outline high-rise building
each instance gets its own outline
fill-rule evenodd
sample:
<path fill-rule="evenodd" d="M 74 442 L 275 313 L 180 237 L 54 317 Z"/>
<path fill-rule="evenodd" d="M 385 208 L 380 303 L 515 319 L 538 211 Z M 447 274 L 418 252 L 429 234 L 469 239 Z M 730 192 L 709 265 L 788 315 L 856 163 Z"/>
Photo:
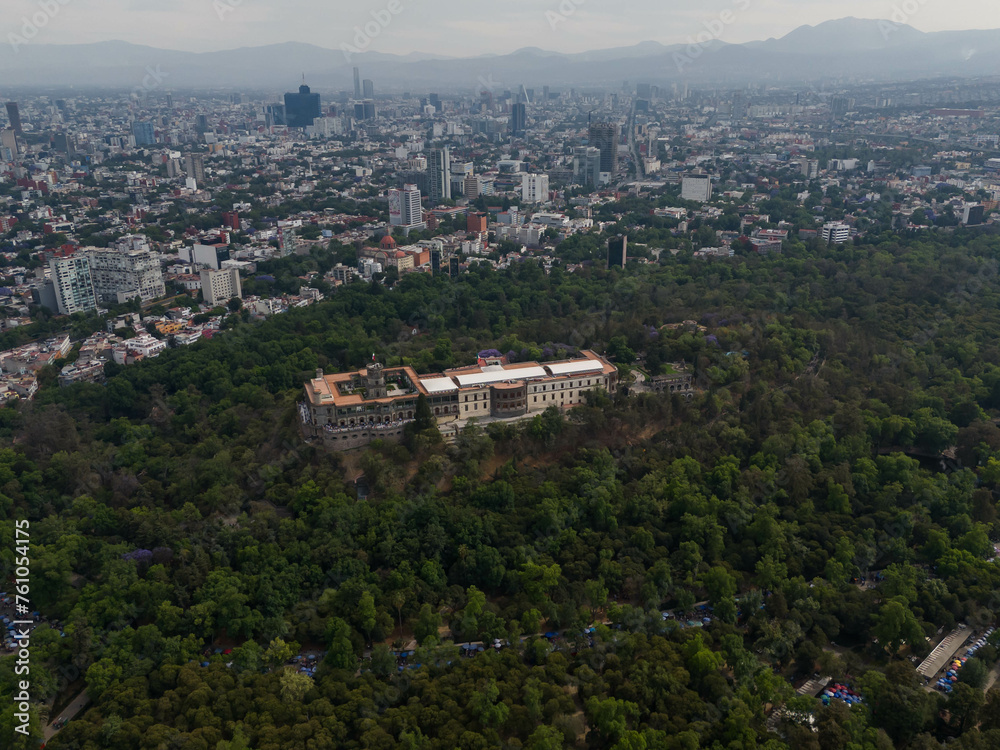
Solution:
<path fill-rule="evenodd" d="M 681 198 L 685 200 L 695 201 L 704 203 L 710 201 L 712 196 L 712 183 L 710 175 L 690 175 L 682 178 L 682 183 Z"/>
<path fill-rule="evenodd" d="M 606 122 L 598 122 L 590 124 L 589 131 L 589 145 L 599 149 L 601 154 L 600 160 L 601 172 L 615 174 L 618 169 L 618 153 L 619 127 L 616 123 Z"/>
<path fill-rule="evenodd" d="M 746 98 L 742 91 L 738 91 L 733 94 L 731 106 L 731 115 L 733 120 L 741 120 L 746 117 L 748 108 Z"/>
<path fill-rule="evenodd" d="M 375 97 L 374 88 L 374 82 L 370 79 L 365 79 L 363 82 L 363 98 L 368 99 L 372 99 Z"/>
<path fill-rule="evenodd" d="M 208 132 L 210 128 L 209 127 L 208 116 L 204 114 L 199 114 L 196 118 L 196 131 L 200 134 L 204 134 Z"/>
<path fill-rule="evenodd" d="M 166 105 L 168 109 L 173 109 L 174 105 L 172 93 L 166 93 Z"/>
<path fill-rule="evenodd" d="M 549 177 L 545 174 L 534 174 L 524 173 L 522 176 L 522 182 L 521 189 L 523 203 L 537 203 L 549 201 Z"/>
<path fill-rule="evenodd" d="M 574 176 L 577 183 L 584 185 L 599 185 L 601 181 L 601 150 L 591 146 L 582 146 L 574 148 Z"/>
<path fill-rule="evenodd" d="M 320 95 L 312 93 L 310 87 L 304 84 L 299 87 L 298 93 L 285 93 L 284 98 L 285 111 L 287 119 L 287 126 L 291 128 L 305 128 L 314 124 L 314 120 L 322 116 Z"/>
<path fill-rule="evenodd" d="M 185 158 L 185 170 L 189 178 L 193 178 L 200 184 L 205 181 L 205 177 L 204 158 L 203 154 L 197 153 L 188 153 Z"/>
<path fill-rule="evenodd" d="M 517 102 L 512 107 L 510 126 L 511 132 L 514 137 L 521 137 L 525 135 L 527 128 L 527 109 L 526 104 L 522 102 Z"/>
<path fill-rule="evenodd" d="M 627 261 L 627 235 L 620 235 L 610 239 L 608 246 L 608 268 L 625 268 Z"/>
<path fill-rule="evenodd" d="M 464 185 L 464 195 L 468 200 L 473 201 L 480 197 L 482 193 L 482 185 L 481 178 L 476 175 L 470 175 L 465 178 Z"/>
<path fill-rule="evenodd" d="M 428 193 L 431 200 L 437 201 L 451 199 L 450 149 L 445 147 L 440 149 L 431 149 L 427 155 Z"/>
<path fill-rule="evenodd" d="M 19 154 L 19 150 L 16 133 L 13 129 L 5 129 L 0 132 L 0 147 L 5 151 L 9 150 L 11 159 L 16 158 Z M 6 159 L 6 156 L 0 156 L 0 160 Z"/>
<path fill-rule="evenodd" d="M 152 122 L 140 121 L 133 122 L 132 128 L 136 146 L 144 146 L 156 144 L 154 124 Z"/>
<path fill-rule="evenodd" d="M 285 127 L 288 123 L 287 112 L 284 104 L 268 104 L 265 109 L 265 123 L 267 128 L 276 127 Z"/>
<path fill-rule="evenodd" d="M 432 275 L 436 275 L 440 274 L 442 268 L 443 250 L 436 248 L 432 248 L 430 254 Z"/>
<path fill-rule="evenodd" d="M 636 94 L 638 98 L 648 100 L 651 98 L 651 93 L 652 89 L 651 84 L 647 83 L 639 83 L 636 87 Z"/>
<path fill-rule="evenodd" d="M 145 302 L 165 295 L 165 286 L 159 261 L 144 242 L 130 237 L 128 242 L 123 242 L 118 248 L 112 249 L 91 248 L 88 253 L 95 293 L 99 302 L 105 304 L 121 304 L 130 299 L 138 298 Z"/>
<path fill-rule="evenodd" d="M 223 225 L 237 232 L 241 231 L 241 222 L 237 211 L 223 212 Z"/>
<path fill-rule="evenodd" d="M 439 95 L 435 93 L 431 93 L 428 98 L 429 100 L 429 104 L 434 107 L 436 112 L 440 113 L 443 109 L 443 105 Z"/>
<path fill-rule="evenodd" d="M 358 67 L 354 67 L 353 71 L 354 81 L 354 98 L 359 100 L 362 96 L 362 92 L 361 83 L 360 72 Z"/>
<path fill-rule="evenodd" d="M 75 152 L 73 140 L 72 136 L 68 133 L 64 132 L 58 132 L 52 135 L 52 145 L 54 150 L 72 156 Z"/>
<path fill-rule="evenodd" d="M 7 102 L 6 107 L 8 118 L 10 122 L 10 128 L 18 135 L 23 135 L 22 121 L 19 111 L 19 106 L 17 102 Z"/>
<path fill-rule="evenodd" d="M 417 186 L 412 184 L 405 184 L 402 190 L 392 188 L 389 192 L 389 209 L 391 226 L 404 228 L 407 232 L 413 229 L 424 229 L 426 225 L 422 219 L 421 194 Z"/>
<path fill-rule="evenodd" d="M 63 258 L 53 257 L 48 261 L 59 313 L 65 315 L 96 310 L 98 306 L 88 258 L 82 253 Z"/>
<path fill-rule="evenodd" d="M 962 219 L 961 224 L 968 226 L 975 226 L 983 224 L 985 217 L 985 207 L 980 203 L 967 203 L 963 205 Z"/>
<path fill-rule="evenodd" d="M 242 292 L 240 276 L 238 270 L 234 268 L 217 270 L 211 269 L 204 269 L 200 271 L 201 284 L 204 301 L 211 306 L 223 305 L 235 298 L 242 298 Z"/>

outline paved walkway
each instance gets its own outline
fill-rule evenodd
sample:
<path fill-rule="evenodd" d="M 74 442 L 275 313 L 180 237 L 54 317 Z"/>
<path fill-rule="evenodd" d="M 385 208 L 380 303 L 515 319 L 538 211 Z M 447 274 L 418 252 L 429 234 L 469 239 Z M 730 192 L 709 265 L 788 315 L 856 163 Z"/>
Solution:
<path fill-rule="evenodd" d="M 44 740 L 46 743 L 62 729 L 55 729 L 55 723 L 61 719 L 68 721 L 74 718 L 86 707 L 90 700 L 85 690 L 75 697 L 72 702 L 67 706 L 63 710 L 58 716 L 49 718 L 53 721 L 44 729 Z"/>

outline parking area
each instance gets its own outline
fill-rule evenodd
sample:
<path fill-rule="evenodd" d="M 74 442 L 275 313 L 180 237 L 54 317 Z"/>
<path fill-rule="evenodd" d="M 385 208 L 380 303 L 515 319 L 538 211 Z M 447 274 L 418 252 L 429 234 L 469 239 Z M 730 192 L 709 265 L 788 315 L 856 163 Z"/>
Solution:
<path fill-rule="evenodd" d="M 941 672 L 944 668 L 970 638 L 972 633 L 967 627 L 963 625 L 944 638 L 925 660 L 917 667 L 917 672 L 928 680 Z"/>
<path fill-rule="evenodd" d="M 987 644 L 987 639 L 995 632 L 994 627 L 975 635 L 968 642 L 963 654 L 961 647 L 946 664 L 933 683 L 933 689 L 946 693 L 951 693 L 959 679 L 960 674 L 966 663 L 976 655 L 978 651 Z"/>

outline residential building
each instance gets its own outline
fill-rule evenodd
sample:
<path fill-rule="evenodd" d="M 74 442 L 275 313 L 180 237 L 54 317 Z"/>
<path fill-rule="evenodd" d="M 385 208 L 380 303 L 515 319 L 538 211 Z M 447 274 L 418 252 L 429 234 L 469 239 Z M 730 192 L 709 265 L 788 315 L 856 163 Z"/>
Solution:
<path fill-rule="evenodd" d="M 197 153 L 190 153 L 185 156 L 185 170 L 188 177 L 194 179 L 200 184 L 205 181 L 205 177 L 204 158 L 203 154 Z"/>
<path fill-rule="evenodd" d="M 681 199 L 705 203 L 710 201 L 712 197 L 712 183 L 710 175 L 690 175 L 682 178 L 682 182 Z"/>
<path fill-rule="evenodd" d="M 104 304 L 120 304 L 130 299 L 138 298 L 145 302 L 165 295 L 165 286 L 159 260 L 148 248 L 125 248 L 121 249 L 105 249 L 91 248 L 87 250 L 95 292 L 99 303 Z"/>
<path fill-rule="evenodd" d="M 96 310 L 98 306 L 92 278 L 89 260 L 83 253 L 64 258 L 54 257 L 48 261 L 59 313 L 63 315 L 70 315 L 80 312 L 88 312 Z"/>
<path fill-rule="evenodd" d="M 402 190 L 396 189 L 389 189 L 389 203 L 390 225 L 394 227 L 402 227 L 407 234 L 414 229 L 421 230 L 426 228 L 426 224 L 422 219 L 421 193 L 417 186 L 412 184 L 405 184 Z"/>
<path fill-rule="evenodd" d="M 822 227 L 821 236 L 823 241 L 829 244 L 842 244 L 850 241 L 850 226 L 844 223 L 838 222 L 828 222 Z"/>
<path fill-rule="evenodd" d="M 484 233 L 488 231 L 488 217 L 486 214 L 470 212 L 467 216 L 467 232 L 475 232 Z"/>
<path fill-rule="evenodd" d="M 211 269 L 203 269 L 200 273 L 202 294 L 206 303 L 214 307 L 225 304 L 235 298 L 242 298 L 242 291 L 240 277 L 238 270 L 234 269 L 215 270 Z"/>
<path fill-rule="evenodd" d="M 481 178 L 476 175 L 470 175 L 465 178 L 464 185 L 464 196 L 471 201 L 475 201 L 482 193 L 482 185 Z"/>
<path fill-rule="evenodd" d="M 545 174 L 533 174 L 523 173 L 521 187 L 522 197 L 522 201 L 526 203 L 536 203 L 547 202 L 549 199 L 549 177 Z"/>
<path fill-rule="evenodd" d="M 447 200 L 451 199 L 450 148 L 431 149 L 427 155 L 427 168 L 429 197 L 434 201 Z"/>

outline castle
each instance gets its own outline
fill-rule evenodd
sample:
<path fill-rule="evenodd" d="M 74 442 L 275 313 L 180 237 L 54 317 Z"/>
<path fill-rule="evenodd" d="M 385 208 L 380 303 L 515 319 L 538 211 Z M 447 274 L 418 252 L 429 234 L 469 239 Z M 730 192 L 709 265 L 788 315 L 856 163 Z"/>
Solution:
<path fill-rule="evenodd" d="M 377 439 L 396 440 L 402 439 L 404 427 L 415 419 L 418 398 L 423 395 L 444 436 L 452 437 L 472 418 L 482 422 L 519 419 L 542 411 L 553 406 L 564 410 L 583 403 L 585 392 L 602 389 L 612 394 L 618 390 L 618 372 L 615 366 L 592 351 L 583 351 L 580 358 L 542 364 L 531 362 L 508 364 L 501 358 L 486 358 L 475 366 L 450 370 L 443 373 L 420 376 L 410 367 L 387 368 L 375 361 L 364 370 L 327 376 L 321 371 L 305 385 L 305 400 L 298 405 L 303 436 L 310 440 L 319 440 L 330 450 L 344 451 L 362 447 Z"/>

